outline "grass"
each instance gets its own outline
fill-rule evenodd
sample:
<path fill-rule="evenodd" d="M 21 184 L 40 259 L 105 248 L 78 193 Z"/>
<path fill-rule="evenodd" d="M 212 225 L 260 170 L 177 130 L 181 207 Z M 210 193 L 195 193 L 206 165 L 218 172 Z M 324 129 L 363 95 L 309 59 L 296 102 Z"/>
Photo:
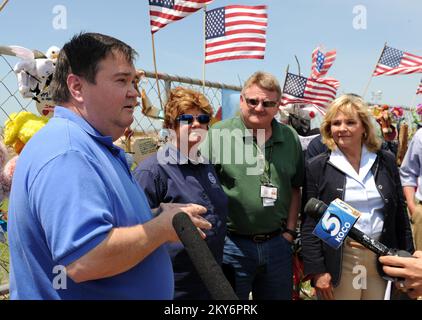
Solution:
<path fill-rule="evenodd" d="M 0 242 L 0 284 L 4 284 L 8 282 L 9 280 L 9 250 L 7 244 L 3 243 Z"/>

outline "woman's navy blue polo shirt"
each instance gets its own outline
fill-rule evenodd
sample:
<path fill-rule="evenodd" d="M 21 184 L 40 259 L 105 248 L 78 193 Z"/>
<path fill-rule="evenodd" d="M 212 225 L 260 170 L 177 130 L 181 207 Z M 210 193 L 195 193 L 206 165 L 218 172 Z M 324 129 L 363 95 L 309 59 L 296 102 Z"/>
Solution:
<path fill-rule="evenodd" d="M 138 166 L 134 173 L 135 178 L 144 190 L 151 208 L 156 208 L 161 203 L 193 203 L 201 205 L 207 208 L 207 212 L 202 216 L 212 224 L 212 229 L 204 231 L 206 235 L 206 241 L 217 262 L 222 263 L 224 240 L 226 233 L 226 222 L 228 201 L 218 179 L 213 166 L 206 161 L 194 163 L 181 153 L 171 144 L 166 144 L 154 155 L 147 159 Z M 167 247 L 172 260 L 175 282 L 175 299 L 210 299 L 209 294 L 194 267 L 182 243 L 168 243 Z"/>

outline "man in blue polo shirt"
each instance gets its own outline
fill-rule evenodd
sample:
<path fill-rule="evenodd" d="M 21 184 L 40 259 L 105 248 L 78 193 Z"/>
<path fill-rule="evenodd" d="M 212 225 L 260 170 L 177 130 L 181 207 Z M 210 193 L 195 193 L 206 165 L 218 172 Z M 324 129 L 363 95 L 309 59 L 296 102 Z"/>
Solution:
<path fill-rule="evenodd" d="M 137 93 L 134 86 L 135 72 L 133 61 L 135 53 L 133 49 L 121 41 L 101 34 L 86 33 L 75 36 L 60 52 L 52 87 L 54 100 L 61 105 L 56 107 L 54 118 L 30 140 L 21 153 L 16 169 L 10 199 L 9 234 L 11 261 L 10 285 L 11 289 L 11 299 L 171 299 L 173 292 L 173 277 L 170 259 L 162 244 L 179 240 L 171 224 L 173 215 L 182 210 L 188 213 L 197 227 L 209 229 L 211 225 L 198 215 L 207 211 L 201 205 L 161 205 L 162 213 L 153 220 L 150 208 L 143 192 L 138 186 L 128 167 L 123 150 L 114 146 L 113 141 L 117 139 L 132 122 Z"/>

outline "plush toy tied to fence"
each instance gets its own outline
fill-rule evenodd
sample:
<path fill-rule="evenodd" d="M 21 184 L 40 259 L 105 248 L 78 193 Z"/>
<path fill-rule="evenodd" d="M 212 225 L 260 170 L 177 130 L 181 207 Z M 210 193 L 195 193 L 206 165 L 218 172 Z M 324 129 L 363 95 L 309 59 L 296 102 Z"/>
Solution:
<path fill-rule="evenodd" d="M 0 142 L 0 196 L 2 203 L 0 206 L 0 220 L 3 221 L 3 228 L 5 228 L 5 223 L 7 220 L 7 199 L 11 190 L 12 180 L 16 165 L 19 155 L 27 142 L 31 139 L 33 135 L 47 123 L 49 119 L 46 117 L 35 115 L 29 112 L 22 112 L 18 113 L 12 113 L 9 117 L 4 126 L 4 144 Z M 16 155 L 7 161 L 8 157 L 8 152 L 5 145 L 13 148 Z"/>
<path fill-rule="evenodd" d="M 48 90 L 48 87 L 52 79 L 55 69 L 56 62 L 60 49 L 55 46 L 50 47 L 45 54 L 37 50 L 32 50 L 19 46 L 0 46 L 0 54 L 15 56 L 21 59 L 14 67 L 13 69 L 17 76 L 18 85 L 18 89 L 23 98 L 30 98 L 36 101 L 38 111 L 43 115 L 52 115 L 51 111 L 54 106 L 54 103 Z"/>
<path fill-rule="evenodd" d="M 389 107 L 386 105 L 380 106 L 382 107 L 376 106 L 374 108 L 373 113 L 377 121 L 381 127 L 383 137 L 385 141 L 393 141 L 396 137 L 396 129 L 393 124 L 393 121 L 391 113 L 389 111 Z"/>

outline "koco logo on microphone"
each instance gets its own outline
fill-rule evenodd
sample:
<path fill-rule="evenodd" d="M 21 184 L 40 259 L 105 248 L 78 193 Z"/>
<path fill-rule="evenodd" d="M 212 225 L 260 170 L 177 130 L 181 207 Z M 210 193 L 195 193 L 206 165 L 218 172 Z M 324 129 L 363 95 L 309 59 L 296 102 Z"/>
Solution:
<path fill-rule="evenodd" d="M 325 242 L 333 248 L 338 249 L 357 220 L 360 213 L 343 201 L 338 198 L 331 202 L 324 214 L 314 229 L 313 234 Z"/>

